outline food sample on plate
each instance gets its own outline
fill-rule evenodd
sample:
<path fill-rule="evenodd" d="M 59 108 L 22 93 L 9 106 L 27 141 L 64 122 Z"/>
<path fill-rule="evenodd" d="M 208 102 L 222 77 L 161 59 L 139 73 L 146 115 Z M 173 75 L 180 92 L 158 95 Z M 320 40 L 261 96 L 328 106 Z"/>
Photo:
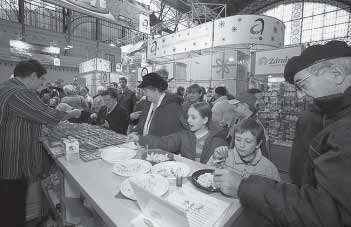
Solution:
<path fill-rule="evenodd" d="M 143 166 L 139 163 L 133 163 L 128 166 L 124 165 L 117 166 L 115 169 L 122 174 L 126 174 L 135 173 L 139 171 Z"/>
<path fill-rule="evenodd" d="M 145 173 L 149 171 L 151 167 L 151 164 L 148 162 L 144 160 L 136 159 L 129 159 L 131 160 L 126 160 L 118 162 L 113 166 L 113 168 L 112 172 L 113 172 L 121 176 L 133 176 L 138 174 Z"/>
<path fill-rule="evenodd" d="M 208 188 L 214 188 L 215 190 L 216 186 L 214 183 L 214 179 L 213 181 L 214 176 L 213 173 L 205 173 L 201 175 L 197 178 L 197 182 L 202 186 Z"/>
<path fill-rule="evenodd" d="M 167 161 L 169 161 L 170 160 L 168 156 L 168 154 L 161 154 L 152 152 L 149 154 L 147 154 L 146 159 L 148 161 L 156 163 Z"/>
<path fill-rule="evenodd" d="M 134 200 L 136 199 L 134 193 L 134 192 L 129 182 L 130 181 L 132 181 L 144 189 L 156 195 L 161 196 L 167 192 L 168 190 L 169 184 L 168 186 L 168 181 L 162 177 L 158 175 L 150 174 L 140 174 L 142 175 L 137 175 L 133 177 L 129 178 L 122 182 L 121 187 L 121 193 L 127 197 Z"/>
<path fill-rule="evenodd" d="M 167 162 L 162 162 L 155 165 L 151 168 L 151 172 L 155 174 L 158 174 L 166 178 L 170 179 L 174 179 L 178 176 L 186 177 L 189 173 L 190 171 L 189 166 L 188 166 L 184 163 L 173 161 L 165 161 Z"/>
<path fill-rule="evenodd" d="M 168 167 L 164 166 L 166 167 L 161 168 L 157 171 L 155 172 L 158 174 L 159 174 L 164 177 L 169 178 L 176 178 L 177 174 L 177 170 L 176 168 Z"/>

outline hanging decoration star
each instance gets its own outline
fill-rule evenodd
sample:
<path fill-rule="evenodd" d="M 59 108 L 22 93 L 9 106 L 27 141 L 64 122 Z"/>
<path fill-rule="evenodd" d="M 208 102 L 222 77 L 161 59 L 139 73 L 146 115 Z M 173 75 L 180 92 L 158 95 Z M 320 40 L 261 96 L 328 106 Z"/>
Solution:
<path fill-rule="evenodd" d="M 219 22 L 219 27 L 222 28 L 225 26 L 225 22 L 223 20 Z"/>

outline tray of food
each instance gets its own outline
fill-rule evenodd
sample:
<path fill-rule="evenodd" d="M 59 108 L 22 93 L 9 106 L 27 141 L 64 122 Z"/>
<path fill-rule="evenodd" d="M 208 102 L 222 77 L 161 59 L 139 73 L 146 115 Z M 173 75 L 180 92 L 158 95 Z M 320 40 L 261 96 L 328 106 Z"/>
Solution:
<path fill-rule="evenodd" d="M 214 174 L 214 169 L 201 169 L 203 170 L 199 170 L 193 173 L 191 178 L 194 185 L 199 188 L 209 192 L 219 192 L 220 190 L 215 184 L 213 180 Z"/>
<path fill-rule="evenodd" d="M 154 174 L 158 174 L 162 176 L 167 179 L 176 179 L 178 173 L 182 175 L 182 177 L 187 177 L 190 171 L 190 170 L 189 166 L 184 163 L 175 161 L 165 161 L 167 162 L 162 162 L 155 165 L 151 168 L 151 172 Z"/>
<path fill-rule="evenodd" d="M 168 190 L 169 188 L 169 184 L 167 180 L 161 176 L 156 174 L 140 174 L 142 175 L 138 175 L 128 178 L 121 183 L 120 189 L 121 193 L 128 198 L 134 200 L 136 200 L 136 198 L 133 190 L 129 182 L 132 181 L 136 184 L 142 187 L 146 190 L 154 194 L 154 195 L 161 196 L 165 194 Z"/>
<path fill-rule="evenodd" d="M 126 160 L 120 161 L 115 163 L 113 167 L 112 172 L 118 175 L 126 177 L 134 176 L 140 174 L 146 173 L 151 169 L 151 165 L 149 162 L 139 159 L 129 159 L 131 160 Z"/>
<path fill-rule="evenodd" d="M 174 154 L 173 154 L 161 149 L 148 149 L 148 151 L 142 154 L 141 158 L 149 162 L 153 165 L 163 162 L 169 161 L 173 161 L 174 159 Z"/>
<path fill-rule="evenodd" d="M 122 148 L 115 146 L 112 146 L 103 148 L 100 149 L 101 153 L 101 158 L 105 161 L 113 164 L 120 161 L 125 160 L 131 159 L 136 155 L 136 151 L 131 149 L 126 148 Z"/>

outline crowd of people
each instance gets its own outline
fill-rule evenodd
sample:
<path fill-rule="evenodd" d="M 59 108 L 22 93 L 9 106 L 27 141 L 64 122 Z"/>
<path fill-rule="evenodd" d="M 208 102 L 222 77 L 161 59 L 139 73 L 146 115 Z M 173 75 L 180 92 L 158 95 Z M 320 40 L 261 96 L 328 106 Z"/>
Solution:
<path fill-rule="evenodd" d="M 88 94 L 89 90 L 85 87 L 78 89 L 71 85 L 59 86 L 48 85 L 39 95 L 35 92 L 43 83 L 43 77 L 46 71 L 40 63 L 34 60 L 19 62 L 14 71 L 14 77 L 0 85 L 0 127 L 1 133 L 0 148 L 0 214 L 5 223 L 24 223 L 24 199 L 28 182 L 38 178 L 41 165 L 41 151 L 38 138 L 42 124 L 56 125 L 60 120 L 69 119 L 73 122 L 85 122 L 97 124 L 119 133 L 128 134 L 128 139 L 150 148 L 160 148 L 196 161 L 215 167 L 214 182 L 223 194 L 239 198 L 244 209 L 241 217 L 248 226 L 351 226 L 351 204 L 349 200 L 351 180 L 346 176 L 351 168 L 350 158 L 351 110 L 350 96 L 351 76 L 351 48 L 345 42 L 332 41 L 323 45 L 310 46 L 299 56 L 291 58 L 287 63 L 284 74 L 286 81 L 295 85 L 299 97 L 306 95 L 314 99 L 314 108 L 301 115 L 297 125 L 290 169 L 292 183 L 282 182 L 277 168 L 270 160 L 267 134 L 257 115 L 260 91 L 256 89 L 251 89 L 232 97 L 223 86 L 216 87 L 214 98 L 208 101 L 204 100 L 205 90 L 197 84 L 193 84 L 186 89 L 179 87 L 175 93 L 168 90 L 168 83 L 163 72 L 153 72 L 145 75 L 138 86 L 143 92 L 143 97 L 137 100 L 135 93 L 127 87 L 127 79 L 123 77 L 111 88 L 98 88 L 98 94 L 91 99 Z M 59 100 L 55 106 L 52 102 L 54 98 Z M 8 203 L 14 204 L 8 209 Z"/>

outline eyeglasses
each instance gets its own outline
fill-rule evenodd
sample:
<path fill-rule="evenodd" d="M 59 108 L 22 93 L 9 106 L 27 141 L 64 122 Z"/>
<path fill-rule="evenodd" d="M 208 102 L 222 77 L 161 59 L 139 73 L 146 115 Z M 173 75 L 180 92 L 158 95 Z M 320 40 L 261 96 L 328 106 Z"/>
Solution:
<path fill-rule="evenodd" d="M 307 76 L 300 80 L 296 82 L 295 83 L 295 87 L 297 91 L 301 91 L 305 88 L 304 84 L 305 86 L 304 81 L 305 81 L 311 77 L 314 76 L 316 76 L 310 73 L 306 72 Z"/>
<path fill-rule="evenodd" d="M 325 71 L 323 70 L 328 69 L 331 67 L 331 64 L 318 65 L 319 63 L 318 61 L 316 64 L 315 62 L 315 67 L 311 69 L 314 71 L 312 73 L 307 71 L 305 71 L 305 74 L 307 74 L 307 76 L 300 80 L 296 82 L 295 81 L 295 86 L 297 91 L 303 91 L 301 90 L 306 89 L 305 85 L 307 84 L 303 83 L 311 77 L 314 76 L 318 76 L 324 73 Z"/>

